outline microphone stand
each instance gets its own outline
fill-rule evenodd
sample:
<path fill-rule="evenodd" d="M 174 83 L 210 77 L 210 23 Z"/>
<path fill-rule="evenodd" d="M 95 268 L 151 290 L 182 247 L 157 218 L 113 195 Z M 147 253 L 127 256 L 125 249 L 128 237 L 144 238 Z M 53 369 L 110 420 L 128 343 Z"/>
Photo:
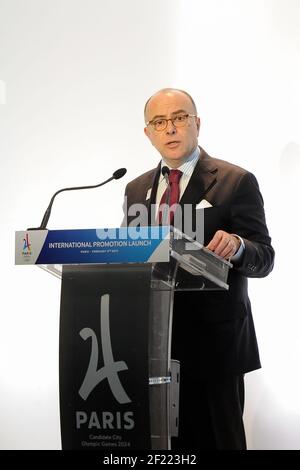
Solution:
<path fill-rule="evenodd" d="M 170 171 L 168 167 L 164 166 L 162 169 L 162 173 L 165 179 L 167 185 L 166 192 L 166 198 L 163 209 L 161 220 L 161 224 L 164 225 L 170 225 L 170 198 L 171 190 L 169 178 Z"/>
<path fill-rule="evenodd" d="M 100 187 L 104 185 L 114 179 L 118 179 L 124 176 L 127 171 L 124 167 L 115 171 L 112 176 L 100 184 L 94 185 L 75 187 L 63 188 L 54 193 L 46 210 L 41 223 L 39 227 L 31 228 L 26 229 L 29 230 L 46 230 L 47 228 L 47 224 L 49 220 L 54 200 L 57 195 L 62 192 L 67 191 L 86 189 L 91 189 Z"/>

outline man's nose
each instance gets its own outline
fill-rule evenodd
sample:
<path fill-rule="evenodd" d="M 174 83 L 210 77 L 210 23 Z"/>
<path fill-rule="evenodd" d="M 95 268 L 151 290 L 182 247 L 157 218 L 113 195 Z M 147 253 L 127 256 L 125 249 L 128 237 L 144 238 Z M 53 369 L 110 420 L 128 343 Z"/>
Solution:
<path fill-rule="evenodd" d="M 172 134 L 176 133 L 176 128 L 174 124 L 170 118 L 167 122 L 167 125 L 166 130 L 167 134 Z"/>

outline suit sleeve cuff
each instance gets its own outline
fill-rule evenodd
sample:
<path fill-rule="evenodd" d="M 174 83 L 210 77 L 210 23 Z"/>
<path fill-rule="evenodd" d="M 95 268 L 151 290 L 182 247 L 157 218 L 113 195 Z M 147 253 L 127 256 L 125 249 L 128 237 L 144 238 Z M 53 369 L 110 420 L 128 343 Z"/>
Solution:
<path fill-rule="evenodd" d="M 241 258 L 245 250 L 245 245 L 244 241 L 239 235 L 235 234 L 230 234 L 236 237 L 241 241 L 240 246 L 237 252 L 232 256 L 230 261 L 235 262 L 239 261 Z"/>

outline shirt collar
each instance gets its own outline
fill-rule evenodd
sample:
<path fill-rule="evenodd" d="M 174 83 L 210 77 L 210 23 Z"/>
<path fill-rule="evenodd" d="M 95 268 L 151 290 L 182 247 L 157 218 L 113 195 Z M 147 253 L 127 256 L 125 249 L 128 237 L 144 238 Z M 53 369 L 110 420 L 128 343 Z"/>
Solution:
<path fill-rule="evenodd" d="M 194 169 L 200 156 L 200 147 L 197 146 L 195 150 L 187 157 L 185 161 L 181 166 L 176 169 L 181 170 L 183 174 L 190 174 Z M 173 169 L 165 162 L 163 158 L 162 159 L 161 163 L 161 167 L 166 166 L 171 170 Z"/>

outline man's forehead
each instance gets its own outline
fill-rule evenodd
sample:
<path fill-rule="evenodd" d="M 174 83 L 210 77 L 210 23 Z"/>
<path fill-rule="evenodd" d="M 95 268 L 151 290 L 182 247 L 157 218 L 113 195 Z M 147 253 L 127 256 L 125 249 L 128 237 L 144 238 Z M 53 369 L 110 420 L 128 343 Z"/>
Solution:
<path fill-rule="evenodd" d="M 155 95 L 151 98 L 148 104 L 147 109 L 147 114 L 155 112 L 155 114 L 161 114 L 163 115 L 170 112 L 175 112 L 178 110 L 189 110 L 193 108 L 192 104 L 189 98 L 185 94 L 178 92 L 163 92 Z"/>

